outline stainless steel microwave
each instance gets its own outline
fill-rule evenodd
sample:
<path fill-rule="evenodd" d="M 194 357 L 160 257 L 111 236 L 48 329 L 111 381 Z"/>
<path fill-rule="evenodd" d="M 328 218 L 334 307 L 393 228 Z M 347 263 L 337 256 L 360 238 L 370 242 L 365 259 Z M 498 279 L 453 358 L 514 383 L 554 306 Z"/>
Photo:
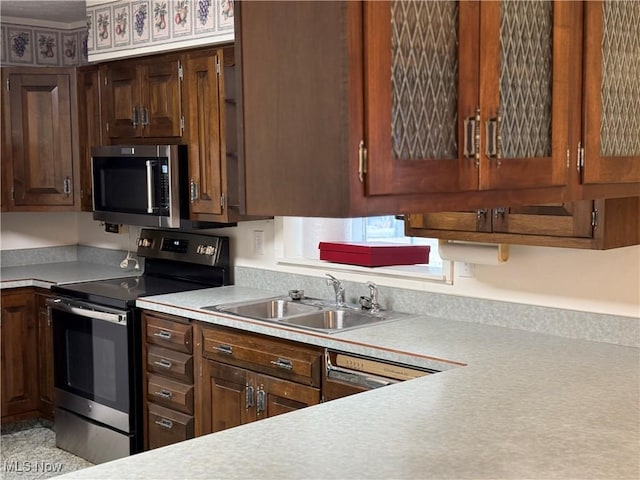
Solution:
<path fill-rule="evenodd" d="M 187 149 L 186 145 L 122 145 L 93 147 L 91 160 L 92 174 L 93 218 L 105 222 L 141 226 L 179 228 L 181 219 L 188 217 L 188 208 Z"/>

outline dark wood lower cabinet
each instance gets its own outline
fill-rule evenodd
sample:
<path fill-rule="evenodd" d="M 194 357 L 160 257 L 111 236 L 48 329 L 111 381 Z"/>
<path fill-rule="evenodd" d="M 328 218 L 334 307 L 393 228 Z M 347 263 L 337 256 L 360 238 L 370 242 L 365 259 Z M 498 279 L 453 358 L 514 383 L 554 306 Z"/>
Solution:
<path fill-rule="evenodd" d="M 38 345 L 36 317 L 34 313 L 34 294 L 31 288 L 21 289 L 2 291 L 1 324 L 0 334 L 1 340 L 1 382 L 2 386 L 1 403 L 2 423 L 29 418 L 38 417 L 38 362 L 37 349 Z"/>
<path fill-rule="evenodd" d="M 46 301 L 51 295 L 37 291 L 35 295 L 35 304 L 37 313 L 38 339 L 38 347 L 37 351 L 38 361 L 38 407 L 40 416 L 49 420 L 53 420 L 54 416 L 54 369 L 53 346 L 53 334 L 51 320 L 47 310 Z"/>
<path fill-rule="evenodd" d="M 320 402 L 320 389 L 304 385 L 211 360 L 204 360 L 203 364 L 201 397 L 202 399 L 201 434 L 215 432 L 300 409 Z"/>
<path fill-rule="evenodd" d="M 196 324 L 194 329 L 196 377 L 196 435 L 211 433 L 318 404 L 321 400 L 320 375 L 322 351 L 311 346 L 217 326 Z"/>
<path fill-rule="evenodd" d="M 1 296 L 2 303 L 1 322 L 1 379 L 2 384 L 1 399 L 2 424 L 30 418 L 43 418 L 53 420 L 54 410 L 53 336 L 45 300 L 50 296 L 47 290 L 28 287 L 3 290 Z"/>
<path fill-rule="evenodd" d="M 168 445 L 193 438 L 194 434 L 194 417 L 149 402 L 147 410 L 148 436 L 148 448 L 151 449 Z"/>

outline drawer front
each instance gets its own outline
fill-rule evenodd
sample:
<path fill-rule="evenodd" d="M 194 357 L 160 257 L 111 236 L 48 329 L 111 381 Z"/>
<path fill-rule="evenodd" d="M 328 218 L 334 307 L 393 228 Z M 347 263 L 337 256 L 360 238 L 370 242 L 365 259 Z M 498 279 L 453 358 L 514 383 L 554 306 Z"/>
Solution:
<path fill-rule="evenodd" d="M 152 344 L 189 354 L 193 352 L 192 337 L 192 325 L 186 324 L 146 314 L 145 313 L 146 325 L 146 342 Z"/>
<path fill-rule="evenodd" d="M 247 368 L 297 382 L 319 387 L 320 379 L 321 359 L 322 353 L 310 347 L 277 340 L 268 337 L 220 328 L 203 328 L 203 355 L 210 359 Z"/>
<path fill-rule="evenodd" d="M 183 353 L 151 345 L 147 345 L 147 371 L 156 373 L 167 376 L 185 383 L 193 383 L 193 356 Z"/>
<path fill-rule="evenodd" d="M 161 447 L 189 439 L 194 438 L 194 416 L 187 415 L 150 403 L 148 406 L 148 445 L 150 449 Z"/>
<path fill-rule="evenodd" d="M 147 380 L 147 400 L 187 414 L 193 414 L 194 410 L 194 389 L 193 385 L 188 385 L 174 381 L 158 375 L 149 374 Z"/>

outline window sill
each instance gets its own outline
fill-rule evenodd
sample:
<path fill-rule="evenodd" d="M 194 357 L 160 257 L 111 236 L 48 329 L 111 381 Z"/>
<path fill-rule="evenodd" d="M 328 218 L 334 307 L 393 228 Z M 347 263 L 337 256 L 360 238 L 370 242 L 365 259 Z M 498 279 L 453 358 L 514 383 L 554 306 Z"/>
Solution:
<path fill-rule="evenodd" d="M 453 262 L 444 262 L 443 267 L 439 268 L 431 267 L 427 265 L 412 265 L 381 267 L 366 267 L 344 264 L 334 263 L 322 260 L 307 259 L 301 258 L 278 258 L 275 263 L 285 266 L 294 266 L 317 270 L 340 272 L 347 272 L 351 274 L 360 274 L 370 277 L 374 275 L 378 277 L 432 282 L 434 283 L 451 284 L 453 276 Z"/>

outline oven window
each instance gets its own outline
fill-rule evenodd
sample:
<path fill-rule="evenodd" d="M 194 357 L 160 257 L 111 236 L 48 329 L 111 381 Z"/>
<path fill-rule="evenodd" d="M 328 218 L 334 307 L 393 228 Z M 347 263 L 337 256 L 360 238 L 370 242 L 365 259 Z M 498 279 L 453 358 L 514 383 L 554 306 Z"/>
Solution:
<path fill-rule="evenodd" d="M 54 311 L 54 367 L 55 387 L 70 393 L 88 399 L 124 412 L 129 412 L 129 373 L 127 329 L 125 325 L 84 317 L 61 311 Z"/>

